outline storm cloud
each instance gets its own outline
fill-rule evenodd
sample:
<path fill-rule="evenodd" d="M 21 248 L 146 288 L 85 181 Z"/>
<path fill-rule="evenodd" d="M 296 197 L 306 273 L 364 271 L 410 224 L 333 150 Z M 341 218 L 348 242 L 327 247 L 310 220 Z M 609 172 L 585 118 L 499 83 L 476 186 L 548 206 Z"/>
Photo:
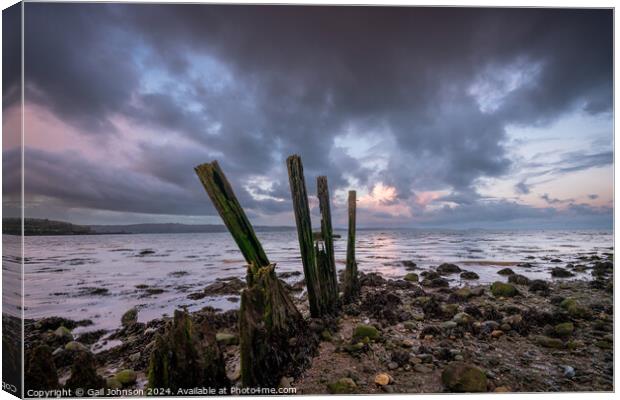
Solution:
<path fill-rule="evenodd" d="M 395 188 L 395 197 L 424 223 L 492 219 L 505 215 L 521 218 L 546 218 L 559 211 L 479 196 L 477 186 L 481 179 L 501 179 L 513 173 L 516 161 L 508 149 L 507 126 L 548 126 L 568 114 L 609 115 L 612 109 L 612 14 L 611 10 L 438 8 L 99 4 L 26 4 L 25 41 L 26 102 L 40 106 L 103 147 L 125 139 L 135 127 L 151 134 L 139 137 L 121 165 L 100 167 L 86 156 L 30 148 L 31 163 L 27 163 L 27 193 L 33 198 L 50 199 L 67 207 L 153 214 L 201 215 L 214 213 L 192 171 L 196 164 L 218 158 L 245 206 L 258 218 L 291 211 L 284 158 L 296 152 L 302 156 L 310 193 L 317 175 L 328 175 L 332 194 L 354 188 L 371 193 L 378 183 Z M 609 152 L 573 156 L 574 163 L 544 164 L 557 175 L 612 162 L 613 154 Z M 441 191 L 436 208 L 420 203 L 421 193 Z M 526 179 L 515 185 L 520 194 L 529 194 Z"/>

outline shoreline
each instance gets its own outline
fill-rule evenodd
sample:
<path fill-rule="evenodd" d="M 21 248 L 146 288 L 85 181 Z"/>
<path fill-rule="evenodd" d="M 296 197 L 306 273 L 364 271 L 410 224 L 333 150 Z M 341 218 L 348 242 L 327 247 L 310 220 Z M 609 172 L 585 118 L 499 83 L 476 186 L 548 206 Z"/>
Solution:
<path fill-rule="evenodd" d="M 345 393 L 433 393 L 458 391 L 441 376 L 447 369 L 462 365 L 483 372 L 485 391 L 613 391 L 613 264 L 609 261 L 589 260 L 586 268 L 594 276 L 594 280 L 532 281 L 509 277 L 510 284 L 494 285 L 472 283 L 464 287 L 446 287 L 443 277 L 454 273 L 447 267 L 421 272 L 416 283 L 409 273 L 405 279 L 386 279 L 377 273 L 361 274 L 362 292 L 359 300 L 345 307 L 333 330 L 313 319 L 310 334 L 321 339 L 318 352 L 311 360 L 310 366 L 298 376 L 284 377 L 279 386 L 296 388 L 298 394 Z M 126 389 L 142 389 L 146 386 L 148 365 L 154 337 L 163 331 L 170 318 L 158 318 L 145 323 L 139 323 L 135 321 L 114 332 L 106 339 L 111 347 L 93 354 L 98 375 L 116 385 L 114 378 L 119 371 L 132 370 L 136 380 L 121 386 Z M 90 351 L 105 333 L 87 332 L 74 338 L 70 329 L 60 329 L 61 325 L 78 326 L 79 322 L 55 318 L 45 318 L 26 322 L 26 359 L 34 348 L 44 343 L 50 346 L 61 385 L 69 378 L 76 352 Z M 221 312 L 208 307 L 190 314 L 195 325 L 205 324 L 218 333 L 217 340 L 225 360 L 227 376 L 235 386 L 239 384 L 239 353 L 236 310 Z M 367 340 L 352 339 L 358 326 L 370 326 L 377 336 Z M 306 294 L 292 298 L 303 315 L 308 315 Z M 504 286 L 516 288 L 515 294 Z"/>

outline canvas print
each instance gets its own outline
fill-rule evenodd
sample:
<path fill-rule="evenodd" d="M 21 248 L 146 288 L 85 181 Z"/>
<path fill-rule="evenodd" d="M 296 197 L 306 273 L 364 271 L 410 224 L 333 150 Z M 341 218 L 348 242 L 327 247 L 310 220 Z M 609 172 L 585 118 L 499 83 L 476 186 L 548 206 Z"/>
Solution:
<path fill-rule="evenodd" d="M 614 391 L 613 86 L 613 9 L 597 8 L 494 8 L 464 7 L 22 2 L 3 10 L 3 219 L 3 341 L 3 390 L 20 397 L 87 397 L 464 393 L 477 392 L 610 392 Z"/>

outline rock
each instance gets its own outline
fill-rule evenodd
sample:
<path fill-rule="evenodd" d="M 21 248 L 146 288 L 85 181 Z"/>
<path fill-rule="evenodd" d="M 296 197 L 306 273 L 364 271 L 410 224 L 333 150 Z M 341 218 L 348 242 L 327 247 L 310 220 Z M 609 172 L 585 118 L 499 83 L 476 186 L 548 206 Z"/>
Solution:
<path fill-rule="evenodd" d="M 432 372 L 432 369 L 424 365 L 420 364 L 415 364 L 414 367 L 413 367 L 416 372 L 423 373 L 428 373 Z"/>
<path fill-rule="evenodd" d="M 494 392 L 501 393 L 506 393 L 511 392 L 511 389 L 509 387 L 505 386 L 499 386 L 494 389 Z"/>
<path fill-rule="evenodd" d="M 438 273 L 444 275 L 461 272 L 462 270 L 457 265 L 450 263 L 444 263 L 439 266 L 436 269 Z"/>
<path fill-rule="evenodd" d="M 560 308 L 566 310 L 571 317 L 578 318 L 582 318 L 587 319 L 591 317 L 591 311 L 580 304 L 576 300 L 572 298 L 566 298 L 559 304 Z"/>
<path fill-rule="evenodd" d="M 540 335 L 535 337 L 535 343 L 543 347 L 550 348 L 560 349 L 564 347 L 564 344 L 560 339 L 552 338 L 545 336 Z"/>
<path fill-rule="evenodd" d="M 389 384 L 393 382 L 393 379 L 389 374 L 385 373 L 380 373 L 375 376 L 374 383 L 380 386 L 384 386 Z"/>
<path fill-rule="evenodd" d="M 128 327 L 132 326 L 136 324 L 138 319 L 138 311 L 135 307 L 130 309 L 123 314 L 121 318 L 121 323 L 123 327 Z"/>
<path fill-rule="evenodd" d="M 360 274 L 360 285 L 363 286 L 373 286 L 373 287 L 385 285 L 386 281 L 379 273 L 373 272 L 372 273 L 364 274 Z"/>
<path fill-rule="evenodd" d="M 348 394 L 355 393 L 357 386 L 354 381 L 350 378 L 341 378 L 335 382 L 328 384 L 327 386 L 329 393 L 334 394 Z"/>
<path fill-rule="evenodd" d="M 491 332 L 491 336 L 496 339 L 504 335 L 504 332 L 501 330 L 494 330 Z"/>
<path fill-rule="evenodd" d="M 35 323 L 35 328 L 44 331 L 51 330 L 53 331 L 62 326 L 72 329 L 78 326 L 88 326 L 93 324 L 92 320 L 87 320 L 75 321 L 60 317 L 54 317 L 47 317 L 40 320 Z"/>
<path fill-rule="evenodd" d="M 64 326 L 60 326 L 54 331 L 54 335 L 58 338 L 64 343 L 69 342 L 74 340 L 73 336 L 70 330 Z"/>
<path fill-rule="evenodd" d="M 472 316 L 464 312 L 459 312 L 451 319 L 459 325 L 467 325 L 471 324 L 474 320 Z"/>
<path fill-rule="evenodd" d="M 107 388 L 112 389 L 120 389 L 124 386 L 115 378 L 114 377 L 106 379 L 106 384 Z"/>
<path fill-rule="evenodd" d="M 140 359 L 141 353 L 139 352 L 135 352 L 130 355 L 129 358 L 130 361 L 135 363 L 136 362 Z"/>
<path fill-rule="evenodd" d="M 539 292 L 543 294 L 548 294 L 549 292 L 549 285 L 546 281 L 537 279 L 535 280 L 531 280 L 528 289 L 531 292 Z"/>
<path fill-rule="evenodd" d="M 453 321 L 445 321 L 440 324 L 440 328 L 444 330 L 450 330 L 455 328 L 458 326 L 457 322 Z"/>
<path fill-rule="evenodd" d="M 88 347 L 81 343 L 76 341 L 71 341 L 65 345 L 65 350 L 72 351 L 82 351 L 87 352 L 89 351 Z"/>
<path fill-rule="evenodd" d="M 502 323 L 501 328 L 503 330 L 509 331 L 509 330 L 513 329 L 520 332 L 522 331 L 526 324 L 524 323 L 523 318 L 520 314 L 515 314 L 506 317 L 502 319 Z M 504 327 L 504 325 L 507 325 L 507 328 Z"/>
<path fill-rule="evenodd" d="M 236 335 L 224 332 L 218 332 L 216 335 L 216 339 L 217 343 L 225 346 L 230 345 L 235 345 L 239 343 L 239 339 Z"/>
<path fill-rule="evenodd" d="M 432 363 L 433 361 L 433 357 L 431 354 L 425 353 L 421 353 L 416 355 L 416 357 L 420 359 L 422 363 Z"/>
<path fill-rule="evenodd" d="M 109 294 L 109 290 L 107 288 L 89 287 L 81 287 L 78 293 L 78 296 L 106 296 Z"/>
<path fill-rule="evenodd" d="M 358 341 L 367 338 L 370 340 L 374 340 L 378 339 L 380 335 L 378 329 L 373 326 L 364 324 L 360 324 L 356 326 L 353 335 L 353 340 Z"/>
<path fill-rule="evenodd" d="M 510 284 L 497 281 L 492 284 L 490 289 L 492 293 L 495 297 L 512 297 L 518 294 L 518 290 L 511 284 Z"/>
<path fill-rule="evenodd" d="M 530 279 L 523 275 L 517 274 L 513 274 L 508 277 L 508 282 L 511 283 L 519 285 L 524 285 L 526 286 L 530 284 Z"/>
<path fill-rule="evenodd" d="M 465 287 L 456 290 L 451 294 L 449 300 L 453 299 L 454 300 L 461 301 L 465 301 L 472 297 L 473 295 L 470 289 Z"/>
<path fill-rule="evenodd" d="M 573 323 L 569 322 L 564 322 L 566 323 L 561 323 L 556 325 L 554 328 L 555 334 L 560 337 L 566 337 L 570 336 L 573 332 L 574 331 L 574 327 Z"/>
<path fill-rule="evenodd" d="M 393 362 L 389 362 L 388 365 L 387 364 L 389 370 L 394 370 L 398 368 L 399 366 L 399 364 L 395 362 L 391 361 Z"/>
<path fill-rule="evenodd" d="M 568 366 L 568 365 L 563 367 L 563 373 L 564 377 L 571 379 L 572 378 L 575 376 L 575 370 L 572 366 Z"/>
<path fill-rule="evenodd" d="M 218 279 L 213 283 L 207 286 L 204 290 L 204 294 L 207 296 L 228 295 L 232 295 L 239 294 L 240 291 L 246 287 L 246 283 L 242 280 L 236 277 L 232 277 L 234 278 Z"/>
<path fill-rule="evenodd" d="M 612 350 L 613 348 L 613 342 L 608 340 L 597 340 L 594 345 L 601 349 L 606 350 Z"/>
<path fill-rule="evenodd" d="M 585 345 L 582 341 L 578 340 L 569 340 L 566 345 L 569 350 L 574 350 L 585 347 Z"/>
<path fill-rule="evenodd" d="M 435 271 L 429 270 L 425 271 L 422 271 L 420 275 L 429 280 L 435 279 L 440 277 L 439 273 Z"/>
<path fill-rule="evenodd" d="M 405 321 L 403 324 L 403 326 L 404 328 L 409 330 L 412 331 L 417 329 L 417 324 L 413 321 Z"/>
<path fill-rule="evenodd" d="M 441 313 L 446 316 L 452 317 L 457 314 L 458 310 L 458 305 L 456 304 L 442 304 L 440 307 Z"/>
<path fill-rule="evenodd" d="M 71 389 L 85 388 L 92 389 L 101 389 L 106 387 L 106 380 L 101 377 L 97 374 L 95 359 L 91 353 L 86 351 L 78 351 L 74 359 L 74 362 L 71 368 L 71 375 L 64 387 Z M 69 342 L 73 344 L 78 342 Z"/>
<path fill-rule="evenodd" d="M 613 273 L 613 263 L 609 261 L 604 261 L 606 262 L 596 262 L 591 273 L 594 276 L 600 277 Z"/>
<path fill-rule="evenodd" d="M 515 273 L 512 269 L 508 268 L 503 268 L 497 272 L 498 274 L 506 276 L 507 275 L 514 275 Z"/>
<path fill-rule="evenodd" d="M 426 278 L 420 283 L 424 286 L 436 288 L 441 287 L 449 287 L 449 281 L 444 278 L 440 278 L 430 279 Z"/>
<path fill-rule="evenodd" d="M 278 387 L 283 388 L 289 388 L 293 387 L 292 382 L 293 384 L 293 378 L 289 377 L 283 376 L 280 380 Z"/>
<path fill-rule="evenodd" d="M 301 275 L 301 272 L 299 271 L 285 271 L 287 272 L 282 272 L 278 274 L 278 277 L 282 279 L 286 279 L 292 277 Z"/>
<path fill-rule="evenodd" d="M 404 277 L 403 279 L 410 282 L 418 282 L 419 278 L 417 274 L 415 273 L 407 273 Z"/>
<path fill-rule="evenodd" d="M 91 331 L 80 334 L 80 336 L 76 340 L 84 344 L 91 345 L 97 342 L 101 337 L 105 335 L 109 331 L 102 329 L 98 329 L 100 330 Z"/>
<path fill-rule="evenodd" d="M 470 280 L 474 280 L 479 279 L 479 275 L 476 273 L 472 271 L 465 271 L 460 274 L 460 278 L 463 279 Z"/>
<path fill-rule="evenodd" d="M 26 367 L 25 379 L 28 384 L 28 389 L 44 390 L 57 389 L 59 385 L 57 370 L 55 365 L 50 347 L 45 345 L 40 345 L 30 352 Z M 8 371 L 3 372 L 7 373 Z"/>
<path fill-rule="evenodd" d="M 130 369 L 125 369 L 120 371 L 115 375 L 115 379 L 119 382 L 124 386 L 128 386 L 133 384 L 136 382 L 137 378 L 137 374 L 134 370 Z"/>
<path fill-rule="evenodd" d="M 562 278 L 567 277 L 571 277 L 575 274 L 561 267 L 553 267 L 551 271 L 551 275 L 554 277 L 558 277 Z"/>
<path fill-rule="evenodd" d="M 487 378 L 484 372 L 479 368 L 475 366 L 461 362 L 452 362 L 443 370 L 441 377 L 444 387 L 451 392 L 485 392 L 487 389 Z"/>

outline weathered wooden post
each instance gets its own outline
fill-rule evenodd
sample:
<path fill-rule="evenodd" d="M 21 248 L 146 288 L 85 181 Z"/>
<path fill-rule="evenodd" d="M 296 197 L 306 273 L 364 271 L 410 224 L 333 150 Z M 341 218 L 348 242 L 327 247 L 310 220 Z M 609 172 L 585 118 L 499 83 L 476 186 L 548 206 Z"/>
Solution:
<path fill-rule="evenodd" d="M 292 155 L 287 158 L 287 167 L 297 229 L 303 268 L 307 288 L 311 317 L 322 317 L 324 309 L 322 302 L 323 295 L 321 289 L 317 267 L 317 256 L 315 252 L 310 212 L 303 170 L 303 166 L 299 155 Z"/>
<path fill-rule="evenodd" d="M 194 325 L 189 314 L 185 311 L 175 310 L 173 320 L 168 322 L 164 335 L 157 334 L 155 338 L 155 344 L 152 351 L 148 369 L 148 387 L 153 389 L 168 388 L 175 393 L 182 388 L 189 389 L 197 387 L 209 387 L 218 388 L 229 387 L 230 383 L 226 375 L 224 359 L 216 342 L 216 333 L 206 325 L 203 329 Z"/>
<path fill-rule="evenodd" d="M 242 291 L 239 318 L 241 364 L 241 376 L 243 387 L 276 387 L 283 375 L 294 375 L 307 365 L 316 347 L 316 340 L 309 332 L 307 324 L 297 309 L 275 273 L 274 269 L 275 265 L 270 263 L 231 187 L 216 161 L 197 166 L 195 170 L 213 203 L 240 249 L 248 264 L 247 280 L 248 288 Z"/>
<path fill-rule="evenodd" d="M 317 264 L 321 287 L 325 294 L 327 304 L 334 308 L 338 302 L 338 285 L 334 253 L 333 234 L 331 220 L 331 211 L 328 186 L 326 176 L 319 176 L 317 179 L 317 189 L 321 219 L 321 231 L 325 255 L 317 258 Z"/>
<path fill-rule="evenodd" d="M 356 191 L 349 191 L 348 198 L 348 215 L 349 219 L 348 228 L 347 256 L 346 261 L 346 270 L 345 268 L 343 291 L 344 293 L 343 298 L 345 302 L 351 302 L 358 296 L 360 287 L 358 277 L 357 264 L 355 258 L 355 241 L 356 219 Z"/>

